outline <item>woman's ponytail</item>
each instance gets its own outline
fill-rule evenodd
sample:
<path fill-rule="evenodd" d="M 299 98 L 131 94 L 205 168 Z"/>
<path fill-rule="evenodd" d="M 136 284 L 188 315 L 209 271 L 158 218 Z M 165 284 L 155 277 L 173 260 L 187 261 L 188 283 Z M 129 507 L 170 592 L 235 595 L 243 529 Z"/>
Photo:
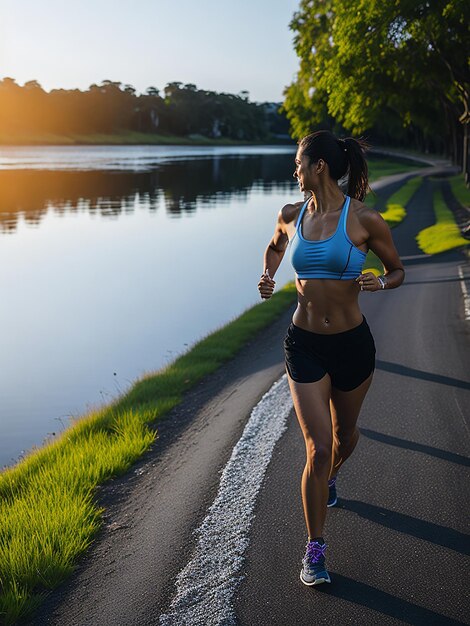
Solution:
<path fill-rule="evenodd" d="M 349 137 L 338 141 L 344 146 L 348 162 L 348 185 L 347 194 L 351 197 L 363 201 L 370 189 L 368 181 L 368 166 L 364 155 L 366 151 L 370 146 L 363 138 L 357 139 Z"/>

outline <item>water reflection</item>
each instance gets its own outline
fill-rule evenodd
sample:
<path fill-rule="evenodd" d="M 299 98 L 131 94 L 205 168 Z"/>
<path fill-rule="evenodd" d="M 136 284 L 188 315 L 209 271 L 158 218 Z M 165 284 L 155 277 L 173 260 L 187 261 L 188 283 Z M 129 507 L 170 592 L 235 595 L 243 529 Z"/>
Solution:
<path fill-rule="evenodd" d="M 180 160 L 161 163 L 151 171 L 141 172 L 102 170 L 81 171 L 24 169 L 16 170 L 0 170 L 0 233 L 14 233 L 21 218 L 30 226 L 38 226 L 49 211 L 59 215 L 81 212 L 112 218 L 131 213 L 138 207 L 154 213 L 161 204 L 161 198 L 167 214 L 175 217 L 195 212 L 197 206 L 209 207 L 222 206 L 233 196 L 245 199 L 253 189 L 267 193 L 291 189 L 293 185 L 288 176 L 293 167 L 293 153 L 281 154 L 232 155 L 228 156 L 217 155 L 186 161 Z"/>
<path fill-rule="evenodd" d="M 4 167 L 0 150 L 0 232 L 13 234 L 0 242 L 0 296 L 9 306 L 0 307 L 0 327 L 9 331 L 0 334 L 0 466 L 14 462 L 20 452 L 41 443 L 48 433 L 56 432 L 63 416 L 76 416 L 116 396 L 142 374 L 164 366 L 193 343 L 260 300 L 257 287 L 264 249 L 273 231 L 277 212 L 284 203 L 301 197 L 292 177 L 294 150 L 225 153 L 221 150 L 186 159 L 174 152 L 135 172 L 137 149 L 111 150 L 101 170 L 102 150 L 45 150 L 35 152 L 34 168 L 23 152 L 16 157 L 17 168 Z M 287 262 L 275 274 L 278 288 L 293 277 Z M 64 153 L 66 167 L 54 168 Z M 73 172 L 72 163 L 82 166 Z"/>

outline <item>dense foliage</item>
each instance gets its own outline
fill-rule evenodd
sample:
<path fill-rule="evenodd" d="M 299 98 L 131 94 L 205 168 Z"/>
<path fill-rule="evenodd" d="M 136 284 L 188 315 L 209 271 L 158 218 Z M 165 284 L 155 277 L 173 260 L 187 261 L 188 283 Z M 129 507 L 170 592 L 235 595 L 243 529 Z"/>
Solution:
<path fill-rule="evenodd" d="M 292 133 L 298 137 L 307 133 L 315 126 L 346 130 L 357 134 L 364 133 L 390 144 L 415 145 L 418 149 L 445 152 L 457 162 L 462 162 L 464 126 L 470 119 L 468 102 L 470 83 L 468 60 L 470 5 L 466 0 L 396 0 L 385 2 L 378 0 L 301 0 L 299 10 L 293 17 L 291 28 L 295 34 L 295 48 L 300 60 L 300 67 L 295 81 L 286 89 L 284 106 L 291 124 Z"/>
<path fill-rule="evenodd" d="M 132 86 L 106 80 L 100 85 L 92 84 L 87 91 L 58 89 L 46 92 L 37 81 L 30 81 L 21 86 L 11 78 L 4 78 L 0 83 L 0 135 L 7 136 L 36 133 L 73 134 L 113 133 L 126 130 L 184 136 L 194 134 L 217 138 L 222 137 L 241 140 L 262 140 L 277 134 L 287 134 L 288 126 L 285 116 L 278 114 L 279 105 L 272 103 L 259 104 L 250 102 L 247 91 L 237 95 L 200 90 L 194 85 L 175 82 L 166 85 L 163 97 L 155 87 L 148 88 L 145 94 L 138 95 Z"/>

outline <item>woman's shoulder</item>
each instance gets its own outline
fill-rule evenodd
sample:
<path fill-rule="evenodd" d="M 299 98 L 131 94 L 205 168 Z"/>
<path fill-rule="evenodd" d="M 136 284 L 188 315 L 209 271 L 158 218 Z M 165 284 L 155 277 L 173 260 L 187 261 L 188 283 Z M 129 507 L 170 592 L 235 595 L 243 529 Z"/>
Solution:
<path fill-rule="evenodd" d="M 374 219 L 374 215 L 378 213 L 376 209 L 371 208 L 367 206 L 364 202 L 354 198 L 351 198 L 350 201 L 349 211 L 355 214 L 361 222 L 364 218 L 366 221 L 371 218 Z"/>
<path fill-rule="evenodd" d="M 289 203 L 283 206 L 279 213 L 279 219 L 285 224 L 291 223 L 296 220 L 304 203 L 303 201 L 293 203 Z"/>
<path fill-rule="evenodd" d="M 381 230 L 382 224 L 386 226 L 386 223 L 379 211 L 366 205 L 365 203 L 357 199 L 351 198 L 350 205 L 350 211 L 354 214 L 361 225 L 370 233 L 378 229 Z"/>

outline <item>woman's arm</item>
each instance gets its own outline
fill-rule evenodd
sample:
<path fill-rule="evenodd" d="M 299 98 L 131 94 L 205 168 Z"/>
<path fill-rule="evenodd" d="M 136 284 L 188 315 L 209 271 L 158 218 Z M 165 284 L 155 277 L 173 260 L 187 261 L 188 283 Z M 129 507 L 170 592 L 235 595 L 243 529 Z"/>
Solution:
<path fill-rule="evenodd" d="M 289 240 L 285 229 L 284 212 L 287 208 L 293 205 L 287 205 L 279 212 L 274 234 L 265 251 L 263 265 L 263 272 L 260 280 L 258 284 L 258 288 L 262 299 L 270 299 L 274 290 L 275 282 L 273 278 L 284 256 Z"/>
<path fill-rule="evenodd" d="M 385 289 L 391 289 L 399 287 L 404 282 L 405 271 L 394 244 L 390 228 L 378 211 L 371 209 L 361 211 L 360 220 L 361 224 L 365 227 L 369 234 L 367 241 L 369 247 L 379 258 L 383 264 L 385 271 L 383 276 L 385 284 Z M 360 284 L 362 289 L 368 291 L 375 291 L 383 287 L 376 276 L 369 272 L 358 277 L 356 281 Z"/>

